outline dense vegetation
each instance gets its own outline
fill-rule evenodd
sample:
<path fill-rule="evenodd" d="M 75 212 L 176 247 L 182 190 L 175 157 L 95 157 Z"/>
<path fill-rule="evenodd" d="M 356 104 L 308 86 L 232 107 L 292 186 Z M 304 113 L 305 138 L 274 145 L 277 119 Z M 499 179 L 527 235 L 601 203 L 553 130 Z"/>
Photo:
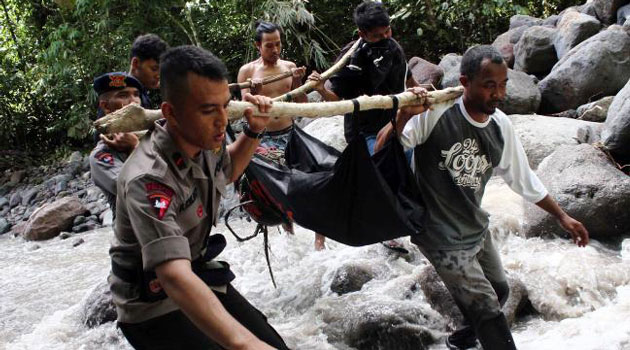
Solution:
<path fill-rule="evenodd" d="M 0 127 L 0 150 L 36 152 L 51 151 L 63 145 L 81 146 L 90 143 L 90 117 L 94 114 L 96 97 L 91 87 L 93 77 L 107 71 L 128 71 L 128 52 L 130 44 L 137 35 L 149 32 L 156 33 L 172 45 L 193 44 L 208 48 L 224 60 L 234 75 L 241 65 L 255 56 L 252 35 L 252 22 L 261 17 L 281 24 L 286 31 L 285 57 L 313 69 L 324 69 L 336 56 L 339 49 L 356 34 L 351 13 L 360 0 L 219 0 L 172 1 L 156 0 L 0 0 Z M 574 0 L 385 0 L 393 19 L 394 36 L 402 43 L 408 56 L 419 56 L 437 62 L 444 53 L 462 51 L 471 44 L 492 42 L 495 37 L 507 29 L 510 16 L 518 13 L 544 17 L 580 1 Z"/>

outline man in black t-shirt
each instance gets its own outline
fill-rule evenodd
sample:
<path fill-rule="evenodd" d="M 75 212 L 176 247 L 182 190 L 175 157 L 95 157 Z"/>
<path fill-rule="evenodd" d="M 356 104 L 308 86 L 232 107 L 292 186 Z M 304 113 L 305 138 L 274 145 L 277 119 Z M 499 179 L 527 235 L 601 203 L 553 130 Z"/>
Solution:
<path fill-rule="evenodd" d="M 315 71 L 308 79 L 322 82 L 315 88 L 326 101 L 336 101 L 342 99 L 352 99 L 362 95 L 384 95 L 401 93 L 408 87 L 419 86 L 408 69 L 405 55 L 403 49 L 392 37 L 389 15 L 381 3 L 373 2 L 365 2 L 356 7 L 354 14 L 354 21 L 358 28 L 359 38 L 362 42 L 357 50 L 351 57 L 347 65 L 330 78 L 330 89 L 325 86 Z M 355 133 L 364 133 L 369 151 L 373 154 L 376 135 L 384 125 L 390 121 L 395 111 L 378 109 L 360 112 L 355 126 L 351 114 L 346 114 L 344 122 L 344 131 L 346 139 L 349 143 Z M 355 41 L 346 45 L 342 50 L 340 57 L 353 45 Z"/>

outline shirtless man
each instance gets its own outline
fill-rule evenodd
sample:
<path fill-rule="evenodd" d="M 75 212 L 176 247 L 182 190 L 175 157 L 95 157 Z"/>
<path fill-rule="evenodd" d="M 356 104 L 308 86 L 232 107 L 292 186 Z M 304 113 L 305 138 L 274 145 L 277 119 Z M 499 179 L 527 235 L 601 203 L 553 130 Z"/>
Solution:
<path fill-rule="evenodd" d="M 280 59 L 282 49 L 281 28 L 275 24 L 263 21 L 259 21 L 256 26 L 255 35 L 255 44 L 260 54 L 259 58 L 242 66 L 239 71 L 237 79 L 238 83 L 246 82 L 251 79 L 252 85 L 251 89 L 243 89 L 242 94 L 248 93 L 272 97 L 276 97 L 284 94 L 300 86 L 301 80 L 305 73 L 305 67 L 298 68 L 294 62 Z M 261 140 L 260 145 L 268 150 L 274 150 L 284 152 L 293 126 L 293 120 L 288 118 L 276 118 L 271 119 L 267 127 L 267 131 Z M 292 76 L 266 85 L 262 85 L 263 78 L 283 73 L 291 70 Z M 315 249 L 320 250 L 324 248 L 325 237 L 316 233 Z M 293 97 L 293 102 L 306 102 L 307 99 L 305 95 Z"/>

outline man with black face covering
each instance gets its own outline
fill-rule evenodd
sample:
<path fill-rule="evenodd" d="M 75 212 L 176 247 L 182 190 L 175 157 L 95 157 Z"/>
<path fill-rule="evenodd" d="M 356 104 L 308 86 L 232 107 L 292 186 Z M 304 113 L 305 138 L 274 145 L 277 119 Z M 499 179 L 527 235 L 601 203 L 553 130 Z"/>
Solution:
<path fill-rule="evenodd" d="M 322 80 L 315 89 L 328 101 L 336 101 L 342 99 L 352 99 L 362 95 L 385 95 L 403 92 L 406 87 L 419 86 L 408 69 L 406 58 L 403 49 L 392 37 L 392 32 L 389 16 L 382 3 L 368 1 L 362 3 L 356 7 L 353 17 L 362 43 L 352 56 L 348 64 L 330 78 L 330 89 L 326 88 Z M 388 123 L 395 112 L 390 110 L 371 110 L 360 112 L 358 125 L 353 125 L 351 114 L 345 115 L 344 130 L 346 139 L 348 143 L 356 131 L 364 133 L 370 154 L 374 154 L 374 147 L 376 136 L 380 129 Z M 315 72 L 309 76 L 309 80 L 320 81 L 319 75 Z M 340 57 L 353 45 L 354 41 L 346 45 L 342 50 Z"/>

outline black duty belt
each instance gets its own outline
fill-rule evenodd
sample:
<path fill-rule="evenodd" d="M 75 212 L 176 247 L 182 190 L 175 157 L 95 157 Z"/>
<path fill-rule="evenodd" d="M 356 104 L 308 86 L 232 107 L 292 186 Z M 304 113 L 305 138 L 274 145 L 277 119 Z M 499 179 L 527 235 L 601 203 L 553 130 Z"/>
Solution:
<path fill-rule="evenodd" d="M 219 261 L 215 261 L 222 266 L 220 267 L 210 262 L 226 247 L 226 241 L 224 236 L 220 234 L 217 234 L 207 237 L 205 247 L 200 258 L 196 259 L 190 263 L 194 273 L 209 286 L 222 286 L 231 282 L 235 277 L 227 262 Z M 140 299 L 149 302 L 154 302 L 168 297 L 164 292 L 154 271 L 144 271 L 140 265 L 138 269 L 130 269 L 122 266 L 112 259 L 111 262 L 113 274 L 120 279 L 128 283 L 140 286 Z"/>

